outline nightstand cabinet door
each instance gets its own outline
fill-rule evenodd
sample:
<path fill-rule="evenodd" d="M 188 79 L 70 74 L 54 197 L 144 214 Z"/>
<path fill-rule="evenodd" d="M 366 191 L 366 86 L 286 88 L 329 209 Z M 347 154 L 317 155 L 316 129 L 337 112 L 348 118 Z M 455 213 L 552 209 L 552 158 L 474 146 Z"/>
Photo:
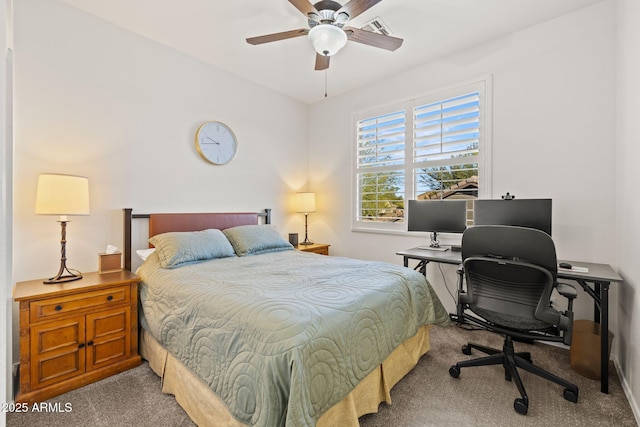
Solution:
<path fill-rule="evenodd" d="M 85 332 L 85 321 L 84 316 L 81 316 L 31 327 L 31 389 L 37 389 L 73 377 L 85 371 L 85 346 L 84 342 Z"/>
<path fill-rule="evenodd" d="M 129 307 L 123 307 L 95 314 L 87 315 L 86 335 L 88 356 L 87 359 L 87 371 L 122 360 L 129 358 L 131 353 L 131 336 L 128 332 L 131 327 L 131 312 Z"/>

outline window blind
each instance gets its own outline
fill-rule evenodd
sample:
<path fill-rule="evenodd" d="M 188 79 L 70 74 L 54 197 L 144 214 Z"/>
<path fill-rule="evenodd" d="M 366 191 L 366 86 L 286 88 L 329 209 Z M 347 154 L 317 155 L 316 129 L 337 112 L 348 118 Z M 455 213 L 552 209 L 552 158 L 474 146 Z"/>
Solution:
<path fill-rule="evenodd" d="M 413 151 L 414 199 L 443 198 L 453 190 L 457 190 L 458 195 L 465 193 L 465 188 L 459 188 L 469 182 L 477 183 L 474 187 L 467 190 L 469 196 L 477 195 L 478 169 L 478 159 L 480 140 L 480 92 L 473 92 L 419 106 L 413 108 Z"/>
<path fill-rule="evenodd" d="M 405 162 L 406 112 L 401 110 L 360 120 L 357 126 L 358 152 L 357 156 L 358 206 L 356 216 L 359 221 L 392 222 L 403 222 L 403 217 L 397 213 L 404 211 L 404 181 L 405 177 L 404 166 Z"/>
<path fill-rule="evenodd" d="M 489 167 L 490 138 L 486 138 L 490 120 L 486 120 L 488 99 L 486 87 L 490 79 L 481 81 L 414 100 L 409 100 L 391 107 L 378 110 L 371 114 L 363 113 L 355 116 L 355 136 L 356 142 L 354 172 L 354 229 L 406 230 L 405 215 L 405 201 L 411 199 L 477 198 L 484 180 L 481 176 Z"/>

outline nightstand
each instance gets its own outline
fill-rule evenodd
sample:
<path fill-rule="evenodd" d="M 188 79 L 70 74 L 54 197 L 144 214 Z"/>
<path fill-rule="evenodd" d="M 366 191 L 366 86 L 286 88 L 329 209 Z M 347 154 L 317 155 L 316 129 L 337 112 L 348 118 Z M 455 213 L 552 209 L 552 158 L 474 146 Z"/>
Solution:
<path fill-rule="evenodd" d="M 138 276 L 128 271 L 120 271 L 104 274 L 86 273 L 81 280 L 59 284 L 44 285 L 41 279 L 16 283 L 14 290 L 14 300 L 20 303 L 19 319 L 20 325 L 20 389 L 15 402 L 39 402 L 126 370 L 142 363 L 138 351 Z"/>
<path fill-rule="evenodd" d="M 314 244 L 304 245 L 300 244 L 294 247 L 296 250 L 315 253 L 323 255 L 329 255 L 329 244 L 312 243 Z"/>

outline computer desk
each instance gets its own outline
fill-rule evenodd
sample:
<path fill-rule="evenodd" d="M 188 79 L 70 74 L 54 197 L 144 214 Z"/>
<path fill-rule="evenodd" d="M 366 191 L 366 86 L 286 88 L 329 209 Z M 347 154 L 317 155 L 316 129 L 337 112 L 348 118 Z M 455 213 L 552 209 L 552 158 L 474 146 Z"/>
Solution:
<path fill-rule="evenodd" d="M 624 281 L 609 264 L 604 264 L 567 260 L 558 260 L 558 262 L 566 262 L 574 266 L 588 268 L 588 273 L 582 273 L 566 269 L 558 268 L 558 278 L 577 282 L 594 301 L 594 321 L 601 325 L 601 393 L 608 393 L 608 357 L 609 311 L 608 307 L 609 301 L 609 288 L 612 283 Z M 439 251 L 415 248 L 404 250 L 395 253 L 403 257 L 404 266 L 408 268 L 410 259 L 419 261 L 414 269 L 419 271 L 426 276 L 427 264 L 431 262 L 459 265 L 462 261 L 461 252 L 449 250 L 445 251 Z"/>

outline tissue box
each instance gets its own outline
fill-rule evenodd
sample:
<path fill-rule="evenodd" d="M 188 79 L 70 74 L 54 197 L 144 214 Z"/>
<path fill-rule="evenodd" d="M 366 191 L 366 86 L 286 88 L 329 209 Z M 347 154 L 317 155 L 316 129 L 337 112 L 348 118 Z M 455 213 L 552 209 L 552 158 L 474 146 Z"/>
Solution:
<path fill-rule="evenodd" d="M 122 271 L 122 260 L 120 251 L 115 253 L 98 253 L 98 273 L 101 274 Z"/>

